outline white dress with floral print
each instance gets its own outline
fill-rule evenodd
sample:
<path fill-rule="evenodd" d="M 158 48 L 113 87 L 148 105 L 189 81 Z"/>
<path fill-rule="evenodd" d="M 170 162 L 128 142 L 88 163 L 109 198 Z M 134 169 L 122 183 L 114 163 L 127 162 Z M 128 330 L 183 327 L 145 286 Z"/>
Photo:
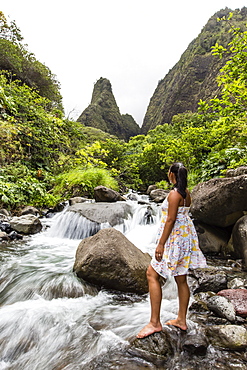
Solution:
<path fill-rule="evenodd" d="M 162 260 L 158 262 L 154 255 L 151 261 L 151 265 L 157 273 L 164 277 L 183 275 L 187 274 L 189 269 L 203 268 L 207 266 L 205 257 L 199 247 L 197 234 L 193 223 L 188 213 L 190 207 L 180 206 L 178 209 L 176 220 L 173 228 L 165 244 Z M 168 212 L 168 202 L 166 198 L 161 207 L 162 213 L 161 224 L 158 232 L 156 244 L 158 243 L 164 228 Z"/>

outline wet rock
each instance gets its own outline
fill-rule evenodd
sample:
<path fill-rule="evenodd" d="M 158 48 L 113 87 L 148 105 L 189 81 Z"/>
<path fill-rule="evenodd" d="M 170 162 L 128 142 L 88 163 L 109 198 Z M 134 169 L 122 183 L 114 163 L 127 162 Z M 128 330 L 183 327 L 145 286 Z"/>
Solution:
<path fill-rule="evenodd" d="M 213 325 L 206 328 L 207 335 L 212 345 L 218 347 L 225 349 L 236 351 L 243 350 L 247 348 L 247 331 L 244 327 L 236 325 Z"/>
<path fill-rule="evenodd" d="M 4 222 L 0 222 L 0 230 L 6 232 L 6 233 L 10 233 L 12 230 L 11 226 L 9 222 L 3 221 Z"/>
<path fill-rule="evenodd" d="M 5 240 L 5 241 L 9 240 L 8 234 L 6 232 L 2 231 L 0 231 L 0 238 L 1 240 Z"/>
<path fill-rule="evenodd" d="M 153 222 L 153 211 L 151 207 L 149 206 L 148 206 L 143 218 L 143 224 L 152 224 Z"/>
<path fill-rule="evenodd" d="M 10 216 L 9 212 L 5 209 L 0 209 L 0 214 L 4 216 L 9 217 Z"/>
<path fill-rule="evenodd" d="M 132 207 L 128 203 L 124 202 L 111 203 L 107 203 L 101 202 L 103 203 L 78 203 L 72 206 L 68 207 L 67 211 L 75 212 L 81 215 L 91 221 L 99 224 L 104 223 L 108 223 L 112 226 L 124 223 L 124 219 L 128 219 L 131 214 L 132 216 Z"/>
<path fill-rule="evenodd" d="M 207 224 L 222 227 L 226 227 L 234 224 L 243 215 L 243 211 L 247 210 L 247 198 L 245 195 L 247 184 L 247 175 L 233 177 L 212 179 L 206 182 L 198 184 L 193 190 L 192 193 L 193 202 L 190 210 L 194 218 Z"/>
<path fill-rule="evenodd" d="M 185 336 L 183 341 L 182 344 L 182 349 L 187 352 L 191 354 L 201 356 L 205 356 L 207 351 L 208 345 L 208 340 L 204 332 L 200 331 L 191 331 Z"/>
<path fill-rule="evenodd" d="M 147 190 L 146 193 L 148 196 L 151 192 L 152 191 L 157 189 L 157 186 L 155 185 L 150 185 Z"/>
<path fill-rule="evenodd" d="M 228 289 L 220 291 L 219 290 L 218 295 L 221 296 L 222 296 L 230 300 L 232 303 L 235 309 L 237 315 L 243 317 L 247 317 L 247 289 Z"/>
<path fill-rule="evenodd" d="M 247 236 L 247 215 L 245 215 L 238 220 L 234 226 L 232 232 L 232 243 L 235 257 L 238 258 L 242 259 L 244 267 L 246 268 L 247 266 L 247 242 L 246 244 Z"/>
<path fill-rule="evenodd" d="M 231 322 L 234 322 L 236 318 L 235 308 L 231 302 L 223 296 L 216 295 L 214 296 L 209 298 L 207 302 L 207 307 L 217 315 L 226 319 Z"/>
<path fill-rule="evenodd" d="M 21 211 L 21 215 L 25 215 L 30 214 L 37 216 L 41 215 L 40 214 L 39 210 L 36 208 L 32 206 L 27 206 Z"/>
<path fill-rule="evenodd" d="M 200 223 L 196 222 L 195 226 L 199 240 L 199 244 L 201 249 L 204 253 L 208 253 L 217 254 L 226 249 L 230 236 L 228 230 L 223 229 L 215 226 L 204 224 L 206 223 Z"/>
<path fill-rule="evenodd" d="M 85 239 L 81 241 L 76 252 L 76 259 L 73 269 L 78 277 L 90 283 L 98 286 L 102 286 L 108 289 L 118 290 L 126 292 L 131 292 L 139 294 L 143 294 L 148 292 L 148 286 L 146 276 L 146 271 L 151 259 L 149 255 L 142 252 L 137 248 L 120 232 L 112 228 L 107 229 L 103 229 L 93 236 Z"/>
<path fill-rule="evenodd" d="M 161 189 L 154 189 L 156 190 L 152 190 L 149 195 L 152 200 L 157 203 L 160 203 L 164 201 L 164 200 L 167 196 L 169 192 L 170 191 L 168 191 Z"/>
<path fill-rule="evenodd" d="M 146 201 L 142 199 L 139 199 L 138 202 L 139 205 L 150 205 L 150 202 Z"/>
<path fill-rule="evenodd" d="M 165 366 L 166 362 L 173 356 L 174 352 L 172 344 L 172 339 L 168 331 L 162 330 L 163 332 L 155 333 L 145 338 L 141 339 L 136 338 L 130 342 L 130 347 L 129 351 L 132 355 L 143 358 L 144 360 L 149 361 L 153 363 L 157 366 Z"/>
<path fill-rule="evenodd" d="M 225 271 L 222 271 L 215 268 L 209 268 L 198 269 L 190 271 L 190 276 L 194 277 L 197 281 L 197 286 L 194 291 L 194 293 L 205 292 L 211 291 L 216 293 L 221 290 L 226 289 L 227 285 L 227 276 Z"/>
<path fill-rule="evenodd" d="M 229 281 L 228 280 L 227 287 L 228 289 L 232 289 L 243 288 L 247 286 L 247 282 L 246 279 L 240 278 L 235 278 L 233 279 Z"/>
<path fill-rule="evenodd" d="M 11 228 L 19 233 L 26 234 L 35 234 L 41 231 L 42 227 L 42 225 L 40 221 L 36 216 L 32 215 L 22 215 L 24 216 L 17 217 L 13 217 L 10 222 Z"/>
<path fill-rule="evenodd" d="M 116 191 L 101 185 L 95 188 L 94 189 L 94 197 L 96 202 L 111 202 L 123 201 L 127 200 L 123 197 L 117 192 Z"/>
<path fill-rule="evenodd" d="M 70 206 L 75 204 L 78 203 L 83 203 L 87 201 L 88 201 L 88 199 L 83 197 L 72 197 L 74 198 L 70 198 L 68 201 Z"/>
<path fill-rule="evenodd" d="M 8 237 L 12 240 L 21 240 L 23 239 L 23 235 L 19 234 L 15 231 L 14 230 L 12 231 L 8 234 Z"/>
<path fill-rule="evenodd" d="M 61 212 L 63 211 L 66 205 L 66 202 L 61 202 L 59 203 L 53 208 L 49 210 L 50 213 L 54 213 Z"/>
<path fill-rule="evenodd" d="M 205 312 L 209 311 L 209 309 L 207 303 L 208 299 L 214 296 L 215 296 L 216 293 L 212 292 L 202 292 L 198 293 L 193 296 L 194 300 L 190 306 L 189 309 L 190 311 Z"/>
<path fill-rule="evenodd" d="M 138 201 L 138 196 L 137 195 L 133 193 L 129 193 L 126 197 L 128 197 L 126 198 L 132 201 Z"/>
<path fill-rule="evenodd" d="M 220 317 L 218 317 L 214 315 L 209 315 L 208 314 L 207 319 L 204 323 L 206 325 L 228 325 L 229 323 L 229 322 L 226 318 Z"/>

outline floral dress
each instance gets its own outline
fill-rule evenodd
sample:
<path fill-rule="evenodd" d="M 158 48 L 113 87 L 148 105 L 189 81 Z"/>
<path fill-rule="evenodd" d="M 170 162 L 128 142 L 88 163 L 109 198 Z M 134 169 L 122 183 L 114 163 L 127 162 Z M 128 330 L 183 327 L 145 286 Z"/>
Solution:
<path fill-rule="evenodd" d="M 179 206 L 177 215 L 174 226 L 164 246 L 164 253 L 160 262 L 157 261 L 154 255 L 151 261 L 151 265 L 157 273 L 164 277 L 183 275 L 187 274 L 189 269 L 203 268 L 207 266 L 205 257 L 199 247 L 197 234 L 193 223 L 188 213 L 190 207 Z M 157 244 L 162 234 L 168 213 L 168 201 L 166 197 L 161 207 L 162 212 L 161 223 L 157 236 Z"/>

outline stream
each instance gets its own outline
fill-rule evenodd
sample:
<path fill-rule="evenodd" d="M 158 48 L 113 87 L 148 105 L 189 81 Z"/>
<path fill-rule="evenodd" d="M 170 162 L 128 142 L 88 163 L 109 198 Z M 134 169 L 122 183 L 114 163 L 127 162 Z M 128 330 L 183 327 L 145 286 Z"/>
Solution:
<path fill-rule="evenodd" d="M 76 251 L 81 239 L 95 233 L 94 225 L 75 213 L 63 211 L 52 218 L 42 218 L 43 231 L 36 235 L 25 237 L 23 241 L 0 244 L 0 370 L 55 370 L 64 369 L 68 370 L 83 369 L 122 369 L 126 370 L 143 369 L 157 369 L 155 365 L 140 358 L 131 355 L 127 350 L 130 341 L 149 319 L 150 309 L 148 295 L 140 296 L 113 291 L 99 290 L 79 280 L 72 272 Z M 159 207 L 152 205 L 153 216 L 151 222 L 147 224 L 144 217 L 148 206 L 129 201 L 134 209 L 133 217 L 121 225 L 115 226 L 133 243 L 144 252 L 152 253 L 156 234 L 160 219 Z M 162 322 L 174 318 L 177 311 L 177 293 L 174 281 L 168 281 L 163 288 L 163 297 L 161 315 Z M 213 348 L 209 349 L 207 357 L 192 363 L 178 353 L 168 369 L 202 369 L 207 367 L 199 365 L 220 355 Z M 189 325 L 197 327 L 195 323 L 189 321 Z M 103 223 L 102 228 L 110 226 Z"/>

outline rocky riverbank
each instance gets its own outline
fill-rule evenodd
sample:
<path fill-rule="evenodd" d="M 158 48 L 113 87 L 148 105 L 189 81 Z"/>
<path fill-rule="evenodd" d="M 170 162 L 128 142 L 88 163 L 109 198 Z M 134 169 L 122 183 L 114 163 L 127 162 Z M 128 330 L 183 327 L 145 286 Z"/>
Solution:
<path fill-rule="evenodd" d="M 192 192 L 193 200 L 191 211 L 197 229 L 201 248 L 206 255 L 208 263 L 208 268 L 191 271 L 188 277 L 191 294 L 191 299 L 188 315 L 188 332 L 181 332 L 178 328 L 164 326 L 163 331 L 144 339 L 136 339 L 135 334 L 130 338 L 127 353 L 160 368 L 172 369 L 171 364 L 176 362 L 178 354 L 184 353 L 188 366 L 182 369 L 195 369 L 197 361 L 203 369 L 219 368 L 224 369 L 247 368 L 246 350 L 247 346 L 247 288 L 246 261 L 247 208 L 246 191 L 247 174 L 245 168 L 231 173 L 231 177 L 216 179 L 198 185 Z M 126 198 L 132 199 L 137 205 L 138 197 L 131 193 L 127 198 L 120 197 L 109 189 L 102 187 L 96 191 L 99 202 L 82 198 L 70 199 L 69 204 L 64 213 L 76 213 L 93 224 L 91 236 L 82 240 L 78 247 L 75 260 L 74 271 L 78 277 L 100 289 L 105 289 L 146 296 L 147 292 L 145 272 L 151 257 L 140 251 L 121 233 L 113 228 L 132 216 L 132 208 Z M 32 207 L 28 207 L 17 217 L 11 217 L 5 209 L 1 211 L 1 240 L 11 240 L 25 235 L 39 233 L 42 228 L 40 217 L 41 212 Z M 152 219 L 152 204 L 161 202 L 168 194 L 164 190 L 149 188 L 150 201 L 140 202 L 147 208 L 142 222 L 147 225 Z M 207 363 L 213 351 L 224 355 L 226 360 L 214 360 L 215 368 Z M 99 230 L 102 223 L 108 224 L 108 228 Z M 227 361 L 236 364 L 231 367 Z"/>

